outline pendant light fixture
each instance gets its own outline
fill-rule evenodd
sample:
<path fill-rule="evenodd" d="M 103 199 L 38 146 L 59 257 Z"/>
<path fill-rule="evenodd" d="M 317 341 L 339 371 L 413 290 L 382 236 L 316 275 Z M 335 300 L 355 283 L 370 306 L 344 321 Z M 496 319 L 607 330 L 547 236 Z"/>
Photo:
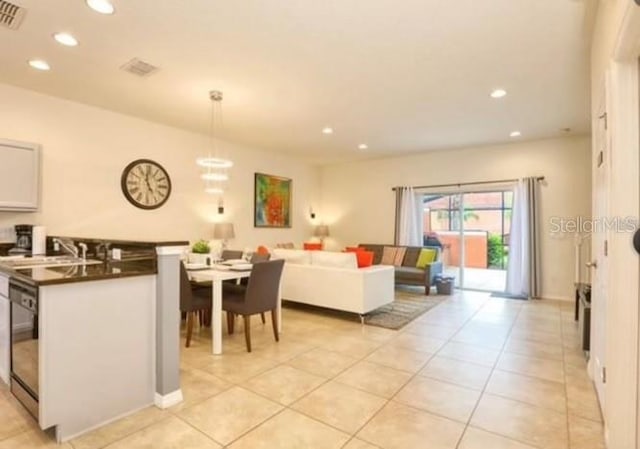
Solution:
<path fill-rule="evenodd" d="M 218 126 L 218 122 L 222 122 L 221 104 L 223 97 L 222 91 L 209 91 L 209 96 L 212 103 L 212 108 L 210 130 L 210 148 L 208 157 L 200 157 L 196 159 L 197 165 L 207 169 L 200 177 L 206 182 L 205 192 L 212 194 L 222 195 L 225 191 L 223 183 L 229 179 L 227 170 L 233 166 L 233 162 L 225 157 L 216 138 L 216 130 Z"/>

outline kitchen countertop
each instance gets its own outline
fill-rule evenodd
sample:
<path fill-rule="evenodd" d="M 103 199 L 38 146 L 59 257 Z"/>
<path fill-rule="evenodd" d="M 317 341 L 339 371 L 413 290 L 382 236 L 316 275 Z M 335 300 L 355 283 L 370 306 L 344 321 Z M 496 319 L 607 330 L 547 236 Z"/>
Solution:
<path fill-rule="evenodd" d="M 153 274 L 157 274 L 156 248 L 166 246 L 189 246 L 189 241 L 146 241 L 103 239 L 76 237 L 61 237 L 66 239 L 73 240 L 76 244 L 84 241 L 90 248 L 88 258 L 104 260 L 102 253 L 98 254 L 96 247 L 107 243 L 113 248 L 117 246 L 122 251 L 121 260 L 108 259 L 100 264 L 91 265 L 47 266 L 28 268 L 11 267 L 0 262 L 0 272 L 29 284 L 39 286 L 95 281 Z M 51 236 L 47 236 L 47 254 L 52 249 Z"/>
<path fill-rule="evenodd" d="M 126 240 L 103 238 L 93 238 L 65 236 L 59 236 L 61 238 L 68 239 L 78 242 L 84 242 L 89 244 L 94 243 L 102 243 L 107 242 L 113 246 L 125 245 L 125 246 L 153 248 L 158 247 L 181 246 L 189 246 L 189 241 L 181 240 L 165 240 L 167 241 L 160 240 L 156 241 L 152 240 L 144 241 L 130 240 Z M 47 236 L 48 239 L 58 236 Z"/>
<path fill-rule="evenodd" d="M 156 248 L 170 246 L 188 246 L 189 241 L 141 241 L 71 237 L 60 237 L 62 238 L 72 240 L 76 243 L 83 242 L 89 246 L 90 250 L 87 258 L 98 259 L 103 259 L 96 249 L 96 245 L 107 243 L 113 248 L 117 247 L 121 249 L 121 260 L 108 259 L 103 263 L 92 265 L 48 266 L 27 268 L 11 267 L 0 262 L 0 272 L 32 285 L 41 286 L 91 281 L 157 274 Z M 47 254 L 52 250 L 52 236 L 47 236 Z"/>
<path fill-rule="evenodd" d="M 5 266 L 0 262 L 0 272 L 8 275 L 29 284 L 40 286 L 78 282 L 84 282 L 147 275 L 157 274 L 156 259 L 150 259 L 131 261 L 110 261 L 99 264 L 91 265 L 82 265 L 43 267 L 25 268 L 17 268 L 13 269 Z"/>

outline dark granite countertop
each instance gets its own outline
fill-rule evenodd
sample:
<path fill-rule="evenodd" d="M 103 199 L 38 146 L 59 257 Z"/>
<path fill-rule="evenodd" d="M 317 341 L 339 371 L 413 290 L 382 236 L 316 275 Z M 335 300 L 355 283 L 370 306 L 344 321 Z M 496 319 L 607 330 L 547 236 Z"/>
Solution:
<path fill-rule="evenodd" d="M 156 248 L 171 246 L 189 246 L 189 241 L 137 241 L 102 238 L 60 237 L 69 240 L 73 240 L 76 245 L 80 242 L 87 243 L 89 250 L 86 258 L 105 260 L 103 263 L 92 265 L 55 266 L 28 268 L 11 267 L 0 262 L 0 272 L 30 284 L 40 286 L 102 280 L 156 274 L 157 270 Z M 104 248 L 104 244 L 108 244 L 112 248 L 118 247 L 121 251 L 121 260 L 115 260 L 107 257 Z M 63 253 L 53 251 L 53 236 L 47 236 L 47 255 L 58 255 Z M 7 245 L 0 246 L 0 250 L 6 250 Z"/>
<path fill-rule="evenodd" d="M 152 248 L 159 247 L 182 246 L 189 246 L 189 241 L 181 240 L 154 241 L 154 240 L 145 241 L 113 239 L 105 238 L 90 238 L 84 237 L 62 236 L 47 236 L 48 240 L 54 237 L 58 237 L 72 240 L 76 242 L 84 242 L 88 244 L 97 243 L 103 243 L 107 242 L 113 246 L 124 245 L 122 246 Z"/>
<path fill-rule="evenodd" d="M 104 262 L 100 264 L 88 265 L 57 266 L 13 269 L 5 266 L 0 262 L 0 272 L 30 284 L 38 286 L 94 281 L 156 274 L 158 270 L 155 259 L 128 261 L 114 261 Z"/>

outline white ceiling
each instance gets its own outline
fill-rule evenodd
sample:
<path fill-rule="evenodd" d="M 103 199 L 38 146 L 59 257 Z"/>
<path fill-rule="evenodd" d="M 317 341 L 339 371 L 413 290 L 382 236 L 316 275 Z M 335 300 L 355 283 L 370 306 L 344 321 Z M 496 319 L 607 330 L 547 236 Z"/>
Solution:
<path fill-rule="evenodd" d="M 83 0 L 10 0 L 29 11 L 19 31 L 0 28 L 0 81 L 34 90 L 200 132 L 208 133 L 210 110 L 209 90 L 223 90 L 224 138 L 262 148 L 290 152 L 325 161 L 404 153 L 510 141 L 509 132 L 520 129 L 524 139 L 558 136 L 566 126 L 578 134 L 589 131 L 588 60 L 589 34 L 587 2 L 571 0 L 312 0 L 281 1 L 163 0 L 113 0 L 117 14 L 103 17 L 88 8 Z M 160 67 L 160 71 L 144 79 L 119 70 L 120 66 L 135 56 Z M 50 36 L 57 31 L 70 31 L 81 42 L 77 48 L 60 47 Z M 53 70 L 39 73 L 25 63 L 35 57 L 46 59 Z M 503 87 L 510 93 L 503 100 L 492 100 L 488 93 L 495 87 Z M 320 130 L 327 125 L 336 129 L 332 136 L 323 135 Z M 358 143 L 368 143 L 369 151 L 357 150 Z"/>

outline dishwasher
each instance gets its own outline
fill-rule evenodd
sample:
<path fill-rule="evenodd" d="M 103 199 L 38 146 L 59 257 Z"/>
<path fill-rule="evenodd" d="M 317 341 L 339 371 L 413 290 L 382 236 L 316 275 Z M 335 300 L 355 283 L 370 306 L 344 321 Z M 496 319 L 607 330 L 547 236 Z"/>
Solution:
<path fill-rule="evenodd" d="M 10 363 L 11 369 L 11 392 L 37 420 L 39 416 L 38 398 L 39 390 L 38 318 L 38 288 L 11 278 L 9 284 L 11 347 Z"/>
<path fill-rule="evenodd" d="M 0 378 L 7 387 L 10 385 L 10 343 L 11 339 L 10 328 L 10 304 L 8 296 L 9 284 L 9 276 L 0 272 Z"/>

